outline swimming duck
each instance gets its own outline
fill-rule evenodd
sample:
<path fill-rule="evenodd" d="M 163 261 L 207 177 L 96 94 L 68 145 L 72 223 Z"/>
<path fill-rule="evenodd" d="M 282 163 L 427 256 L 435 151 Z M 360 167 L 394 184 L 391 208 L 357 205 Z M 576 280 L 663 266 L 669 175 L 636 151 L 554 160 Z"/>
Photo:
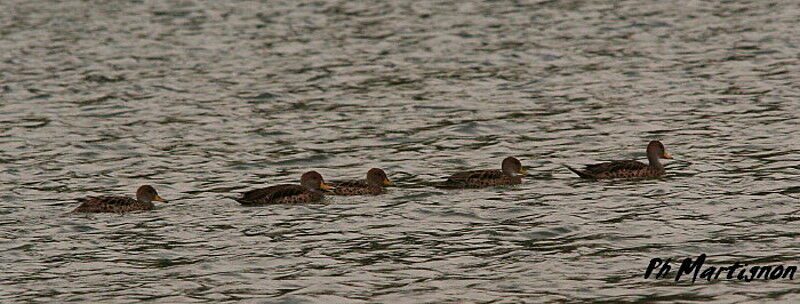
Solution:
<path fill-rule="evenodd" d="M 366 180 L 351 180 L 347 181 L 330 183 L 330 186 L 335 187 L 331 194 L 338 195 L 377 195 L 385 193 L 384 186 L 393 186 L 394 184 L 388 178 L 386 174 L 382 169 L 376 168 L 372 168 L 367 173 Z"/>
<path fill-rule="evenodd" d="M 319 201 L 323 198 L 323 194 L 320 190 L 331 190 L 332 188 L 324 183 L 323 177 L 317 171 L 309 171 L 302 175 L 300 181 L 300 185 L 290 184 L 282 184 L 259 189 L 252 190 L 244 193 L 243 197 L 235 200 L 243 205 L 287 204 L 296 204 L 311 203 Z"/>
<path fill-rule="evenodd" d="M 521 177 L 516 174 L 526 175 L 528 173 L 522 166 L 520 161 L 513 157 L 508 157 L 503 160 L 500 170 L 483 170 L 460 172 L 452 175 L 446 181 L 433 185 L 438 188 L 451 189 L 476 188 L 480 188 L 501 185 L 521 184 Z"/>
<path fill-rule="evenodd" d="M 633 160 L 620 160 L 589 165 L 582 170 L 577 170 L 569 166 L 564 165 L 570 170 L 578 175 L 582 178 L 593 179 L 620 178 L 642 178 L 657 177 L 665 174 L 665 169 L 658 159 L 672 159 L 672 156 L 666 152 L 664 145 L 659 141 L 651 141 L 646 148 L 649 164 L 645 164 L 641 162 Z"/>
<path fill-rule="evenodd" d="M 155 189 L 149 185 L 144 185 L 139 187 L 136 193 L 136 199 L 126 197 L 112 196 L 89 197 L 77 200 L 83 203 L 71 212 L 90 213 L 112 212 L 119 213 L 140 210 L 153 210 L 154 208 L 152 201 L 167 202 L 166 200 L 160 197 Z"/>

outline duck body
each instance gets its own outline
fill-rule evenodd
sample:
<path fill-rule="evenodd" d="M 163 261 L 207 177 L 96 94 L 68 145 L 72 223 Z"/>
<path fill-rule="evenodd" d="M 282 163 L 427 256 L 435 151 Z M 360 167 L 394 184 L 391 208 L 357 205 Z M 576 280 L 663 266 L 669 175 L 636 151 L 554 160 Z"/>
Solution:
<path fill-rule="evenodd" d="M 372 168 L 367 173 L 367 178 L 364 180 L 354 180 L 339 182 L 334 182 L 329 184 L 334 188 L 330 194 L 343 196 L 352 195 L 379 195 L 386 192 L 383 186 L 392 186 L 395 184 L 390 181 L 385 173 L 382 169 Z"/>
<path fill-rule="evenodd" d="M 297 204 L 312 203 L 320 201 L 324 196 L 321 192 L 312 190 L 300 185 L 286 184 L 282 184 L 264 188 L 252 190 L 244 193 L 243 197 L 235 200 L 243 205 L 257 205 L 280 204 Z"/>
<path fill-rule="evenodd" d="M 672 156 L 667 153 L 662 143 L 658 141 L 651 141 L 647 148 L 648 164 L 633 160 L 619 160 L 602 163 L 587 165 L 582 171 L 569 166 L 565 165 L 569 170 L 575 173 L 582 178 L 591 179 L 633 178 L 651 178 L 661 176 L 665 174 L 665 169 L 658 159 L 672 159 Z"/>
<path fill-rule="evenodd" d="M 578 175 L 583 178 L 592 179 L 630 178 L 657 177 L 666 173 L 663 167 L 650 166 L 647 164 L 633 160 L 619 160 L 610 162 L 588 165 L 582 170 L 578 170 L 566 165 L 567 168 Z"/>
<path fill-rule="evenodd" d="M 242 198 L 234 199 L 239 203 L 246 206 L 250 206 L 280 204 L 301 204 L 319 202 L 324 196 L 321 190 L 329 190 L 332 188 L 325 184 L 321 175 L 315 171 L 309 171 L 302 175 L 300 181 L 300 185 L 290 184 L 282 184 L 248 191 L 243 194 Z"/>
<path fill-rule="evenodd" d="M 144 185 L 137 189 L 136 199 L 126 197 L 114 196 L 106 196 L 90 197 L 78 199 L 82 204 L 72 211 L 76 213 L 120 213 L 143 210 L 152 210 L 156 207 L 151 201 L 168 202 L 160 197 L 152 186 Z"/>
<path fill-rule="evenodd" d="M 151 210 L 155 209 L 155 205 L 151 202 L 142 202 L 132 198 L 115 196 L 100 196 L 98 197 L 89 197 L 77 200 L 82 203 L 82 204 L 72 211 L 78 213 L 121 213 L 142 210 Z"/>
<path fill-rule="evenodd" d="M 435 187 L 445 189 L 457 189 L 482 188 L 495 186 L 520 184 L 522 180 L 517 174 L 525 175 L 527 172 L 522 166 L 519 160 L 513 157 L 507 157 L 501 164 L 501 170 L 479 170 L 460 172 L 452 175 L 442 182 L 434 184 Z"/>
<path fill-rule="evenodd" d="M 435 187 L 445 189 L 458 189 L 481 188 L 503 185 L 509 185 L 520 184 L 522 180 L 520 176 L 510 176 L 506 174 L 501 170 L 476 170 L 472 171 L 460 172 L 448 177 L 446 181 L 436 184 Z"/>
<path fill-rule="evenodd" d="M 353 181 L 335 182 L 329 184 L 334 188 L 330 194 L 337 195 L 345 196 L 354 195 L 379 195 L 385 193 L 384 187 L 371 185 L 365 181 L 355 180 L 351 180 Z"/>

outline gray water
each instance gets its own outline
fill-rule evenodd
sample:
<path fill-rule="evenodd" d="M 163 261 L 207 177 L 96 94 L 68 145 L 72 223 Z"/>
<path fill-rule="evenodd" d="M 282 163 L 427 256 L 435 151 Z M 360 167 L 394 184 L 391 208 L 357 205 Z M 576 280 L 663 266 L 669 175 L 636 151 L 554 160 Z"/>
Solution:
<path fill-rule="evenodd" d="M 735 263 L 800 265 L 800 213 L 800 117 L 800 3 L 793 1 L 373 1 L 369 3 L 338 1 L 5 1 L 0 2 L 0 252 L 0 303 L 64 302 L 165 303 L 382 303 L 649 302 L 800 302 L 797 280 L 700 281 L 642 278 L 651 257 L 681 259 L 705 253 L 714 267 Z M 328 180 L 359 178 L 371 167 L 382 167 L 399 186 L 380 197 L 328 197 L 321 204 L 246 208 L 230 199 L 247 190 L 279 183 L 296 183 L 303 172 L 316 169 Z M 575 177 L 561 164 L 583 165 L 610 159 L 643 159 L 648 140 L 660 139 L 676 159 L 665 161 L 668 174 L 660 179 L 589 182 Z M 532 174 L 520 186 L 458 191 L 437 190 L 424 184 L 463 169 L 498 168 L 503 157 L 516 155 Z M 170 203 L 160 203 L 156 211 L 125 214 L 74 215 L 75 198 L 101 194 L 132 195 L 140 184 L 153 184 Z"/>

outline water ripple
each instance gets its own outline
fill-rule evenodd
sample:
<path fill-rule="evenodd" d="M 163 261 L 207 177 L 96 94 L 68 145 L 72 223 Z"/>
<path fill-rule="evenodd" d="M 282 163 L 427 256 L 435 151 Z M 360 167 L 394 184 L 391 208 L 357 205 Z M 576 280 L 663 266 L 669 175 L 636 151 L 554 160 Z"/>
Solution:
<path fill-rule="evenodd" d="M 791 280 L 752 284 L 725 281 L 691 284 L 641 278 L 650 257 L 681 258 L 708 253 L 715 263 L 796 264 L 800 161 L 798 119 L 797 8 L 793 1 L 687 2 L 680 5 L 647 0 L 612 3 L 587 1 L 457 2 L 212 2 L 31 2 L 11 0 L 1 4 L 0 35 L 0 229 L 1 302 L 263 302 L 302 303 L 537 302 L 638 301 L 797 302 Z M 329 197 L 318 205 L 244 208 L 230 198 L 247 189 L 280 183 L 295 183 L 306 170 L 317 170 L 328 180 L 360 177 L 370 167 L 382 167 L 398 185 L 381 197 Z M 644 142 L 661 139 L 676 159 L 667 163 L 668 176 L 657 180 L 586 182 L 578 179 L 563 167 L 611 159 L 644 157 Z M 430 182 L 464 168 L 496 168 L 507 155 L 516 155 L 533 174 L 522 185 L 482 190 L 446 191 L 430 188 Z M 172 203 L 159 205 L 159 211 L 121 215 L 72 215 L 76 197 L 109 193 L 131 195 L 139 184 L 152 184 Z"/>

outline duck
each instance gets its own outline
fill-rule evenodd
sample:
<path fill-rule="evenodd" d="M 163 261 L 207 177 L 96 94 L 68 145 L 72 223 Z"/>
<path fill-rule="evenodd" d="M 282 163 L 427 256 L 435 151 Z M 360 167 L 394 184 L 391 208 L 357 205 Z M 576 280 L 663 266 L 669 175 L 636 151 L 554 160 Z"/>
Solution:
<path fill-rule="evenodd" d="M 78 213 L 121 213 L 140 210 L 153 210 L 155 207 L 153 201 L 163 202 L 167 203 L 168 201 L 160 197 L 155 189 L 149 185 L 141 185 L 136 192 L 136 199 L 119 196 L 106 196 L 90 197 L 78 199 L 81 204 L 71 212 Z"/>
<path fill-rule="evenodd" d="M 394 183 L 389 180 L 384 170 L 377 168 L 373 168 L 367 171 L 366 180 L 351 180 L 339 182 L 333 182 L 329 185 L 335 188 L 330 192 L 334 195 L 340 195 L 344 196 L 349 195 L 378 195 L 386 192 L 385 191 L 384 186 L 394 186 Z"/>
<path fill-rule="evenodd" d="M 659 159 L 671 159 L 673 158 L 666 150 L 663 144 L 659 141 L 651 141 L 648 145 L 646 151 L 649 163 L 647 164 L 634 160 L 620 160 L 588 165 L 582 170 L 578 170 L 565 164 L 566 168 L 570 170 L 582 178 L 589 179 L 633 178 L 649 178 L 661 176 L 665 174 L 664 166 L 660 163 Z"/>
<path fill-rule="evenodd" d="M 281 184 L 259 189 L 252 190 L 245 192 L 241 198 L 234 199 L 239 203 L 245 206 L 279 204 L 302 204 L 318 202 L 324 197 L 322 190 L 330 190 L 333 188 L 324 183 L 323 177 L 317 171 L 309 171 L 302 175 L 300 181 L 300 185 L 292 184 Z"/>
<path fill-rule="evenodd" d="M 514 157 L 507 157 L 502 161 L 500 170 L 481 170 L 461 172 L 451 175 L 446 181 L 435 184 L 434 187 L 445 189 L 454 189 L 481 188 L 502 185 L 521 184 L 521 177 L 516 174 L 527 175 L 528 171 L 523 168 L 520 161 Z"/>

